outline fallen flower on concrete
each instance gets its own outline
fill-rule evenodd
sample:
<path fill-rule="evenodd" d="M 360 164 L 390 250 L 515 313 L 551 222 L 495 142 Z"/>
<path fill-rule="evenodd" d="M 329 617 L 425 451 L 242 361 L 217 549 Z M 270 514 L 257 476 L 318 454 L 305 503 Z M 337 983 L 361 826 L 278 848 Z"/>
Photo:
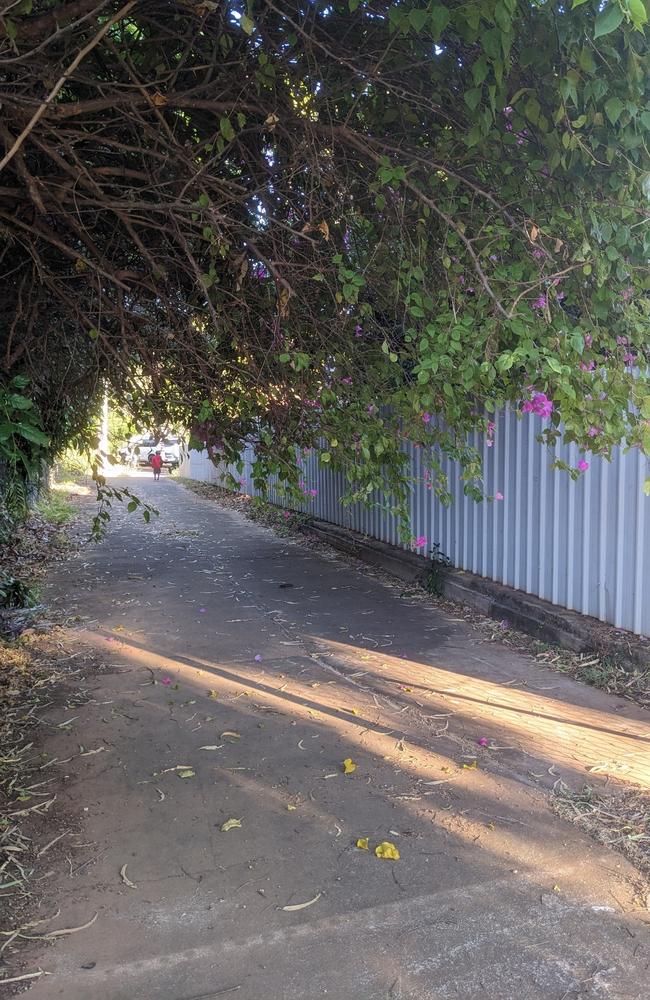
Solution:
<path fill-rule="evenodd" d="M 400 859 L 400 853 L 396 846 L 392 843 L 387 841 L 382 841 L 375 849 L 375 856 L 381 859 L 398 860 Z"/>
<path fill-rule="evenodd" d="M 354 772 L 358 766 L 353 762 L 351 758 L 347 758 L 342 762 L 343 772 L 346 774 L 350 774 Z"/>
<path fill-rule="evenodd" d="M 362 838 L 358 838 L 355 845 L 358 849 L 369 851 L 369 839 L 366 837 Z"/>

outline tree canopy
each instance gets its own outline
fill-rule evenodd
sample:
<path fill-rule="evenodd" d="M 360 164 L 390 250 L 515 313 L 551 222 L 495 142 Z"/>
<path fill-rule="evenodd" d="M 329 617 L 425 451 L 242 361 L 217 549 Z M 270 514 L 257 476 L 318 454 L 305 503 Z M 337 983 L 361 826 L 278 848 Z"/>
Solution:
<path fill-rule="evenodd" d="M 225 0 L 14 0 L 0 15 L 0 338 L 3 376 L 29 378 L 25 393 L 55 446 L 80 431 L 97 386 L 107 380 L 113 395 L 144 421 L 184 424 L 216 456 L 234 457 L 246 436 L 257 440 L 259 482 L 274 470 L 298 486 L 295 447 L 319 447 L 322 461 L 345 469 L 356 497 L 382 482 L 398 490 L 403 478 L 402 435 L 426 446 L 435 488 L 444 500 L 446 485 L 438 464 L 442 450 L 462 460 L 468 493 L 481 496 L 480 463 L 465 441 L 472 428 L 494 434 L 490 414 L 507 403 L 544 416 L 550 441 L 560 432 L 583 450 L 606 454 L 618 442 L 650 452 L 648 360 L 650 76 L 644 0 L 574 0 L 572 10 L 556 0 L 473 0 L 469 3 L 366 0 Z M 5 442 L 21 432 L 4 425 Z"/>

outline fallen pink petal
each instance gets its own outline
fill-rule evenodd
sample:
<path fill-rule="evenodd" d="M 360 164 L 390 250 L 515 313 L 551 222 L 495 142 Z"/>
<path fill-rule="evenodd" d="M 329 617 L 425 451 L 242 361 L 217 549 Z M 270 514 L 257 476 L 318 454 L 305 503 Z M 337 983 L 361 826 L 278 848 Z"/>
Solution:
<path fill-rule="evenodd" d="M 489 746 L 489 739 L 485 737 L 481 737 L 477 742 L 479 746 L 485 747 Z"/>
<path fill-rule="evenodd" d="M 161 683 L 165 686 L 170 686 L 172 683 L 172 679 L 168 676 L 163 678 L 162 679 Z"/>

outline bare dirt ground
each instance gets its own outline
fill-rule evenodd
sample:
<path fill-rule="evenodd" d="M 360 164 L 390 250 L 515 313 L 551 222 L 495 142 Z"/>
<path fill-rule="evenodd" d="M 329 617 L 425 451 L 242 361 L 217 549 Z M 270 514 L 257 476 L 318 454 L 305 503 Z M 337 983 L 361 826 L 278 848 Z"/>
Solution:
<path fill-rule="evenodd" d="M 25 967 L 50 973 L 33 982 L 32 1000 L 208 1000 L 232 994 L 242 1000 L 304 1000 L 324 996 L 339 1000 L 567 1000 L 580 997 L 647 1000 L 650 953 L 649 889 L 638 869 L 553 812 L 552 802 L 559 783 L 577 795 L 587 783 L 606 795 L 618 787 L 647 790 L 650 783 L 650 713 L 620 698 L 587 688 L 479 635 L 449 611 L 422 606 L 336 558 L 311 551 L 185 490 L 168 478 L 156 484 L 143 477 L 131 485 L 162 512 L 149 526 L 134 518 L 118 517 L 105 541 L 52 572 L 47 599 L 78 618 L 60 636 L 61 653 L 80 656 L 89 668 L 72 679 L 80 704 L 50 706 L 45 752 L 57 776 L 57 804 L 68 825 L 52 853 L 43 917 L 61 909 L 51 928 L 91 925 L 48 946 L 34 942 Z"/>

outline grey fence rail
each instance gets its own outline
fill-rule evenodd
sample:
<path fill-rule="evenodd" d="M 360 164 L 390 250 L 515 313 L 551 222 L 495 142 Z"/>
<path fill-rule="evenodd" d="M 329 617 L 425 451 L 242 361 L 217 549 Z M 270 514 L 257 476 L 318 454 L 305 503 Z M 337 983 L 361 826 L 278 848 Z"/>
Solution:
<path fill-rule="evenodd" d="M 494 445 L 489 450 L 481 436 L 471 442 L 483 452 L 485 492 L 504 499 L 479 503 L 464 497 L 458 468 L 451 460 L 444 463 L 454 501 L 450 507 L 442 506 L 424 480 L 425 468 L 418 448 L 407 446 L 416 482 L 411 493 L 411 526 L 414 539 L 426 542 L 417 550 L 425 554 L 436 544 L 455 566 L 641 635 L 650 636 L 650 498 L 643 494 L 643 482 L 650 473 L 650 463 L 639 451 L 617 452 L 611 462 L 589 455 L 590 468 L 575 483 L 566 474 L 550 468 L 556 457 L 576 467 L 580 456 L 574 446 L 561 444 L 550 450 L 535 440 L 542 427 L 540 418 L 505 412 L 497 415 Z M 408 548 L 400 539 L 396 519 L 387 512 L 388 499 L 379 494 L 372 497 L 375 506 L 343 506 L 339 501 L 345 490 L 343 476 L 319 465 L 314 452 L 302 457 L 305 488 L 318 491 L 302 508 L 323 520 L 349 528 L 397 546 Z M 226 469 L 215 467 L 204 452 L 189 452 L 181 468 L 181 474 L 202 481 L 224 484 Z M 255 495 L 251 473 L 254 452 L 249 446 L 242 453 L 244 464 L 240 492 Z M 285 502 L 271 486 L 270 499 L 282 506 Z"/>

